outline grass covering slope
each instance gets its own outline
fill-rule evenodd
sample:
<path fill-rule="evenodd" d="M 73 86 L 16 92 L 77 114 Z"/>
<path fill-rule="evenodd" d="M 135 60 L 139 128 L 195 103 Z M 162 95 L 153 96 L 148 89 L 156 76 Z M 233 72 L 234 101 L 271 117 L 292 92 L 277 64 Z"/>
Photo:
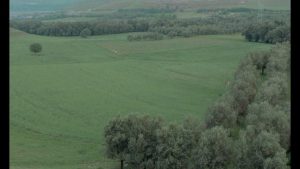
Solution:
<path fill-rule="evenodd" d="M 32 169 L 36 168 L 51 169 L 90 168 L 94 169 L 103 168 L 110 168 L 118 163 L 107 161 L 104 156 L 103 128 L 107 121 L 119 114 L 123 115 L 135 112 L 161 116 L 170 121 L 180 121 L 189 115 L 201 118 L 207 109 L 224 91 L 227 83 L 233 76 L 239 62 L 248 52 L 269 49 L 272 45 L 248 42 L 239 35 L 222 35 L 200 36 L 189 38 L 178 38 L 155 41 L 130 42 L 126 40 L 127 34 L 98 36 L 85 39 L 77 37 L 48 37 L 32 35 L 12 29 L 11 28 L 10 37 L 10 165 L 12 169 Z M 35 55 L 30 53 L 29 45 L 35 42 L 41 43 L 43 47 L 41 54 Z"/>
<path fill-rule="evenodd" d="M 81 2 L 75 3 L 65 9 L 78 10 L 112 10 L 123 9 L 146 8 L 156 8 L 168 5 L 169 6 L 174 6 L 192 8 L 229 8 L 240 7 L 260 9 L 261 8 L 265 9 L 282 10 L 290 10 L 290 0 L 174 0 L 117 0 L 113 1 L 107 0 L 86 0 Z"/>

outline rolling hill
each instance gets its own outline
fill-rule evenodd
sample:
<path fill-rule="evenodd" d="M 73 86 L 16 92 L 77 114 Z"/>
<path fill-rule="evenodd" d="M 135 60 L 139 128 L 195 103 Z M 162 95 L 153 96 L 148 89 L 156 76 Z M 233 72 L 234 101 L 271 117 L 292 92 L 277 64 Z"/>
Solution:
<path fill-rule="evenodd" d="M 65 9 L 86 10 L 111 10 L 122 9 L 145 8 L 155 8 L 164 6 L 168 5 L 169 6 L 175 6 L 188 8 L 192 9 L 207 8 L 226 8 L 239 7 L 254 8 L 258 9 L 262 8 L 264 9 L 285 10 L 290 10 L 290 0 L 149 0 L 118 0 L 114 1 L 106 0 L 87 0 L 85 1 L 76 3 Z"/>
<path fill-rule="evenodd" d="M 51 0 L 53 1 L 45 0 L 10 0 L 10 8 L 11 12 L 33 12 L 65 10 L 80 11 L 88 11 L 92 10 L 99 11 L 107 11 L 121 9 L 146 8 L 155 8 L 164 6 L 168 5 L 171 6 L 175 6 L 193 9 L 204 8 L 217 8 L 236 7 L 259 8 L 272 9 L 279 10 L 277 9 L 286 10 L 290 10 L 290 0 L 112 0 Z"/>
<path fill-rule="evenodd" d="M 269 49 L 272 45 L 248 42 L 239 35 L 220 35 L 200 36 L 189 38 L 176 38 L 157 41 L 130 42 L 126 40 L 127 34 L 96 36 L 85 39 L 78 37 L 50 37 L 31 35 L 11 28 L 10 37 L 10 139 L 10 169 L 34 169 L 38 168 L 47 169 L 90 169 L 111 168 L 119 163 L 105 159 L 104 152 L 103 128 L 111 118 L 119 114 L 124 115 L 131 113 L 137 113 L 159 115 L 169 121 L 179 122 L 189 115 L 201 119 L 209 106 L 225 91 L 227 82 L 232 78 L 239 62 L 248 52 Z M 43 47 L 42 53 L 37 55 L 31 54 L 28 48 L 30 44 L 35 42 L 41 43 Z"/>

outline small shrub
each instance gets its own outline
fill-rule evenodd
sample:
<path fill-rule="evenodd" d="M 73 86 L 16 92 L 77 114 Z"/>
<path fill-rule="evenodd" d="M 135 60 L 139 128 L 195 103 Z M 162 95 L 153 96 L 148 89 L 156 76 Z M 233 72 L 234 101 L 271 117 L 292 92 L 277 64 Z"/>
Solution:
<path fill-rule="evenodd" d="M 86 28 L 82 30 L 80 34 L 81 37 L 86 38 L 91 35 L 91 30 L 87 28 Z"/>
<path fill-rule="evenodd" d="M 40 53 L 42 51 L 42 47 L 41 44 L 38 43 L 34 43 L 30 45 L 30 51 L 34 53 Z"/>

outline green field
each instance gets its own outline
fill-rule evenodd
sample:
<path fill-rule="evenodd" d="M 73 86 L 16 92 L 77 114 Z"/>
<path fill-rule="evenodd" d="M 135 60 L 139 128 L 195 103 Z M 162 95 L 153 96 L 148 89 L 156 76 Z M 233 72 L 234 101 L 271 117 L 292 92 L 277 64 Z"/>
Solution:
<path fill-rule="evenodd" d="M 77 37 L 50 37 L 31 35 L 12 29 L 11 28 L 10 37 L 10 168 L 15 169 L 89 169 L 111 168 L 118 163 L 108 161 L 104 158 L 103 129 L 109 119 L 119 114 L 140 113 L 155 115 L 160 115 L 169 121 L 180 121 L 188 116 L 194 116 L 201 119 L 209 106 L 223 93 L 239 62 L 248 52 L 269 49 L 272 45 L 248 42 L 239 35 L 222 35 L 200 36 L 189 38 L 178 38 L 159 41 L 127 42 L 126 38 L 128 34 L 97 36 L 84 39 Z M 39 42 L 44 46 L 41 55 L 32 55 L 27 47 L 34 42 Z"/>

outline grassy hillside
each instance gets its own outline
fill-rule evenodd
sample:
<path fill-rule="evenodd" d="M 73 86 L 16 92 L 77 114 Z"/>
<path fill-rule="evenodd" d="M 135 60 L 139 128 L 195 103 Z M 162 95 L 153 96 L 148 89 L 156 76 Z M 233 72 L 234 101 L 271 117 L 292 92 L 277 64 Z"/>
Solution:
<path fill-rule="evenodd" d="M 213 7 L 217 8 L 224 7 L 239 7 L 260 8 L 260 6 L 267 9 L 290 9 L 290 0 L 113 0 L 115 1 L 107 0 L 46 0 L 10 0 L 10 8 L 11 12 L 24 12 L 47 11 L 53 11 L 65 9 L 76 10 L 87 10 L 91 9 L 96 10 L 111 10 L 122 9 L 145 8 L 155 8 L 160 7 L 166 5 L 182 7 L 199 8 L 207 8 Z"/>
<path fill-rule="evenodd" d="M 64 8 L 69 5 L 74 4 L 82 0 L 10 0 L 10 11 L 13 12 L 27 12 L 46 11 L 53 11 L 60 10 Z"/>
<path fill-rule="evenodd" d="M 65 9 L 86 10 L 111 10 L 122 9 L 145 8 L 155 8 L 164 6 L 168 5 L 171 6 L 175 6 L 189 8 L 193 9 L 202 8 L 228 8 L 237 7 L 256 8 L 260 9 L 261 8 L 267 9 L 282 10 L 290 10 L 290 0 L 117 0 L 113 1 L 109 0 L 86 0 L 81 2 L 76 3 Z"/>
<path fill-rule="evenodd" d="M 190 38 L 182 38 L 158 41 L 130 42 L 126 41 L 126 34 L 101 36 L 92 37 L 85 39 L 77 37 L 68 38 L 60 37 L 46 37 L 31 35 L 12 29 L 10 35 L 10 133 L 10 165 L 12 169 L 34 169 L 38 168 L 49 169 L 88 169 L 110 168 L 118 163 L 108 161 L 104 157 L 103 134 L 103 128 L 110 119 L 118 114 L 124 115 L 134 112 L 161 116 L 170 121 L 179 121 L 190 115 L 202 118 L 208 106 L 212 104 L 226 88 L 227 81 L 231 79 L 239 61 L 250 51 L 267 49 L 272 46 L 266 44 L 246 42 L 240 35 L 201 36 Z M 34 42 L 39 42 L 44 46 L 41 55 L 32 55 L 27 47 Z"/>

